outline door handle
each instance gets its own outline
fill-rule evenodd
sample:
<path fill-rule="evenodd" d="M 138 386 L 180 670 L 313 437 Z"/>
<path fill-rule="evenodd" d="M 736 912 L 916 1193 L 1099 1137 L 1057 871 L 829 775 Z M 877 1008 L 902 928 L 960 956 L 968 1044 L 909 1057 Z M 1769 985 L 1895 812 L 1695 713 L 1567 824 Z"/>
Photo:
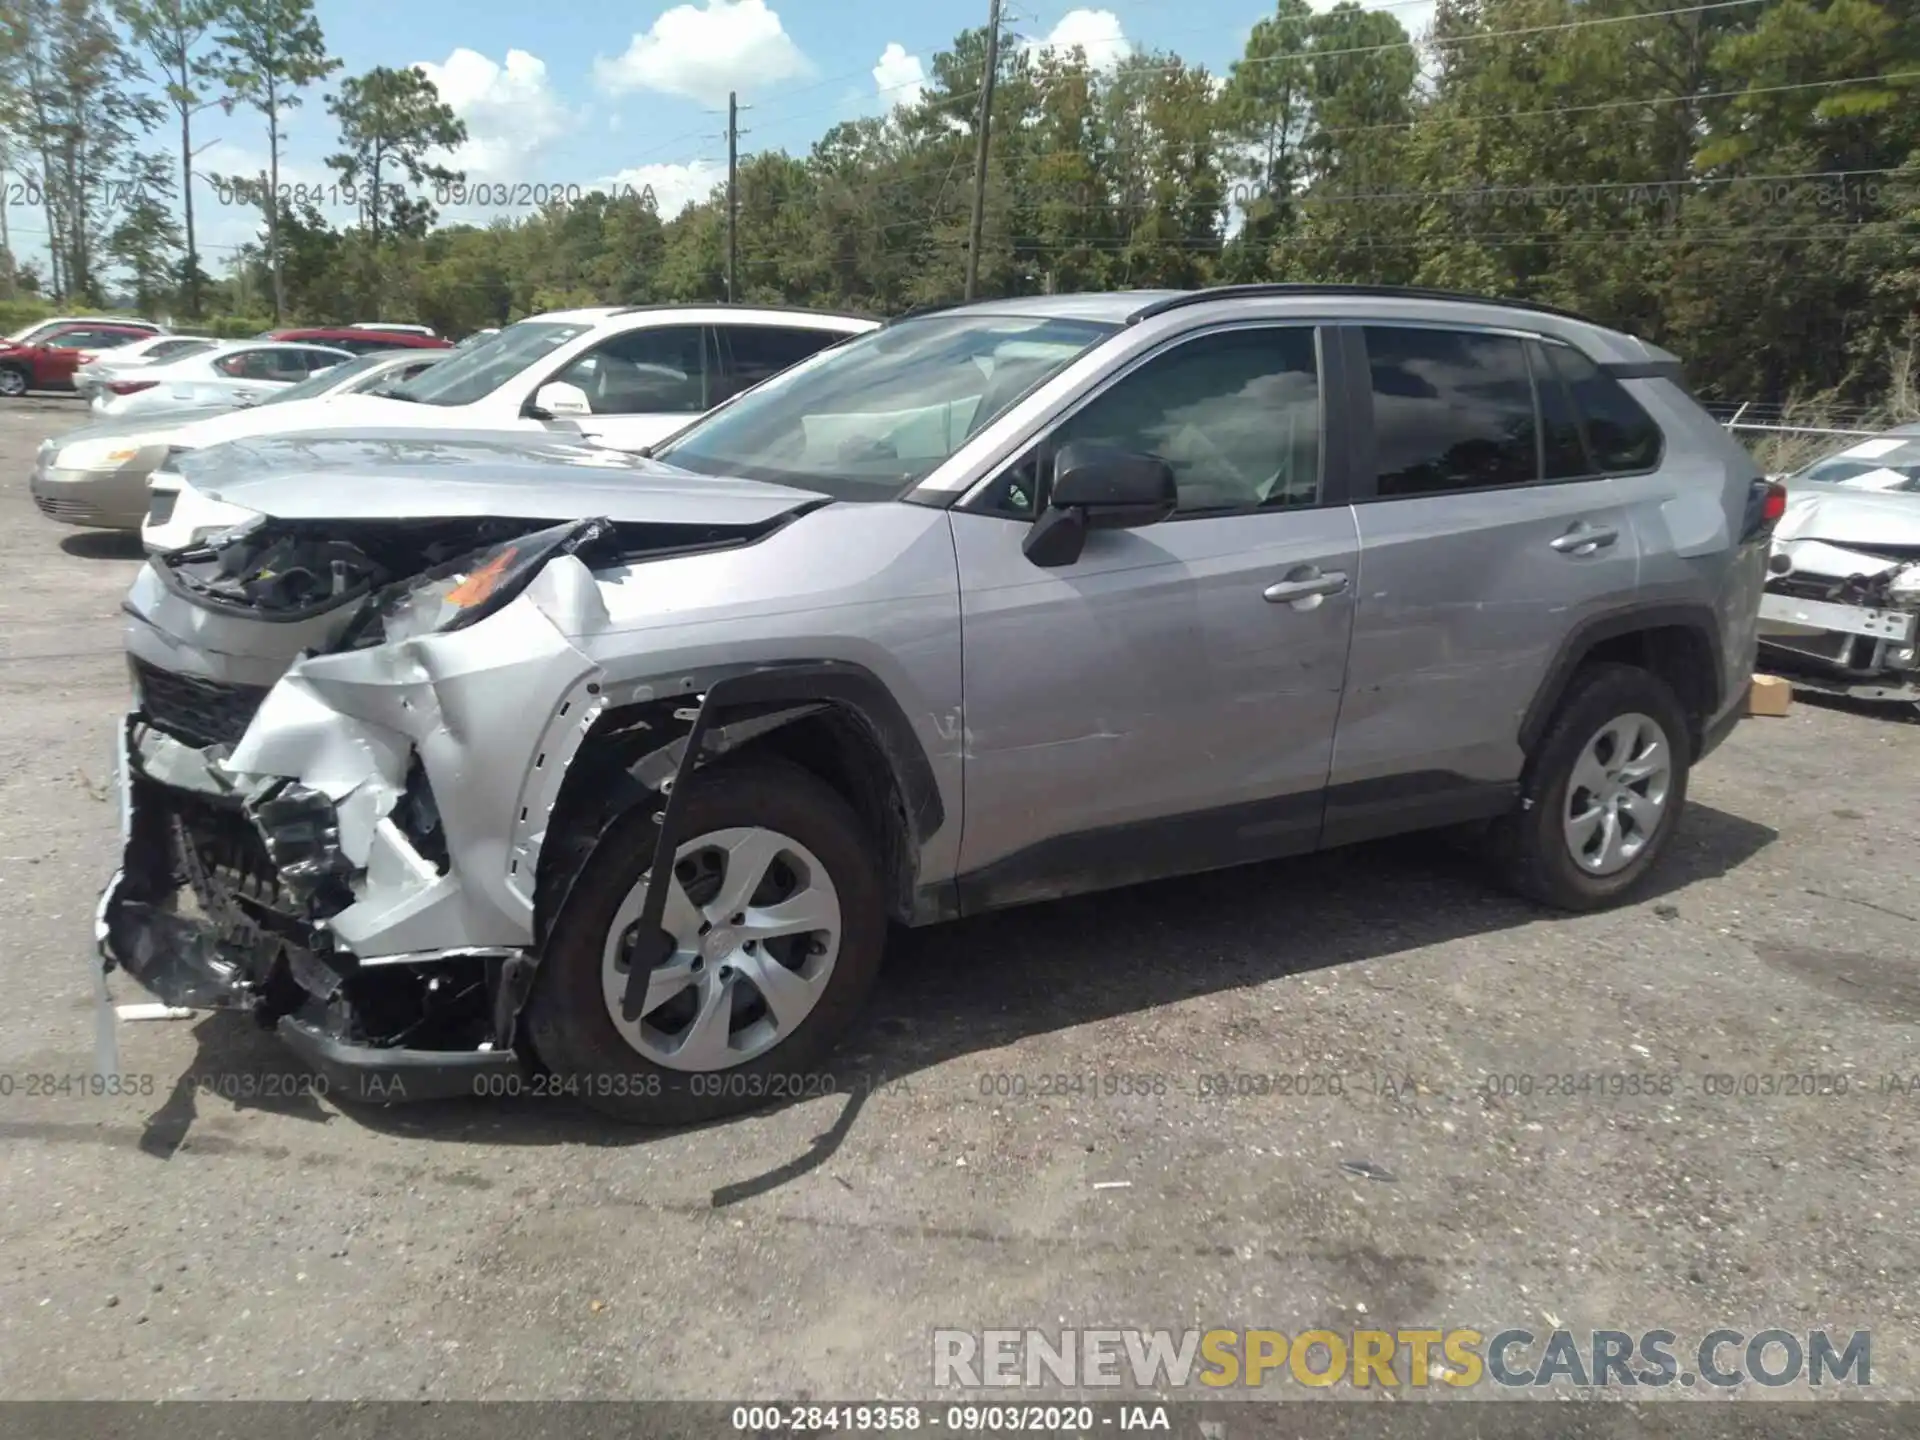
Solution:
<path fill-rule="evenodd" d="M 1592 526 L 1583 521 L 1575 523 L 1570 529 L 1550 542 L 1551 548 L 1560 553 L 1581 556 L 1593 554 L 1599 549 L 1613 545 L 1618 539 L 1618 529 L 1602 526 Z"/>
<path fill-rule="evenodd" d="M 1290 603 L 1301 609 L 1311 608 L 1320 598 L 1344 591 L 1348 585 L 1348 576 L 1343 572 L 1321 572 L 1313 566 L 1301 566 L 1290 572 L 1287 578 L 1265 587 L 1262 598 L 1271 603 Z"/>

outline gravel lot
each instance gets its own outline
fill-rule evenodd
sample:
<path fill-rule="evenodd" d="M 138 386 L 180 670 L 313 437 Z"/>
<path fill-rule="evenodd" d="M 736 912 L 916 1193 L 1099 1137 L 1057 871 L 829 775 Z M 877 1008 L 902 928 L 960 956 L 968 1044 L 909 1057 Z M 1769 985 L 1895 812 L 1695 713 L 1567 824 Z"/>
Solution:
<path fill-rule="evenodd" d="M 0 796 L 0 884 L 10 943 L 0 1045 L 0 1376 L 9 1397 L 221 1398 L 932 1397 L 931 1328 L 1101 1326 L 1601 1328 L 1872 1330 L 1875 1394 L 1920 1396 L 1920 1233 L 1912 1209 L 1920 1101 L 1884 1079 L 1919 1075 L 1920 724 L 1800 702 L 1788 718 L 1747 722 L 1701 772 L 1663 893 L 1602 917 L 1552 918 L 1488 888 L 1469 859 L 1422 837 L 1004 914 L 900 940 L 872 1015 L 838 1069 L 841 1093 L 692 1132 L 623 1134 L 559 1102 L 478 1102 L 383 1110 L 217 1092 L 270 1084 L 294 1067 L 274 1041 L 238 1017 L 121 1026 L 121 1070 L 153 1079 L 150 1096 L 27 1094 L 31 1075 L 86 1075 L 92 1061 L 91 912 L 118 843 L 108 739 L 125 690 L 115 606 L 137 567 L 137 544 L 45 521 L 26 492 L 33 446 L 80 417 L 74 403 L 33 399 L 0 410 Z M 1708 1096 L 1709 1076 L 1847 1076 L 1847 1094 Z M 1673 1076 L 1667 1095 L 1549 1094 L 1550 1075 Z M 1203 1076 L 1307 1075 L 1313 1094 L 1205 1096 Z"/>

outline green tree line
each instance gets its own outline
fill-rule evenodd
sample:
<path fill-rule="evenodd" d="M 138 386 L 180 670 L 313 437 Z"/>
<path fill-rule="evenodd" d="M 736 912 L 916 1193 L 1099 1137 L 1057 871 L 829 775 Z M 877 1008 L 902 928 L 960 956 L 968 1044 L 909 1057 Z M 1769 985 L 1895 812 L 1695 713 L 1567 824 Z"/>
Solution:
<path fill-rule="evenodd" d="M 1287 280 L 1426 285 L 1548 300 L 1654 339 L 1681 354 L 1704 395 L 1777 402 L 1816 395 L 1871 405 L 1912 378 L 1920 326 L 1920 0 L 1443 0 L 1420 46 L 1390 11 L 1279 0 L 1223 75 L 1164 50 L 1135 51 L 1115 65 L 1002 39 L 993 96 L 979 285 L 982 295 Z M 229 314 L 414 320 L 457 334 L 565 305 L 724 299 L 727 213 L 724 189 L 666 216 L 648 192 L 588 193 L 489 225 L 441 224 L 434 202 L 458 176 L 429 162 L 465 133 L 418 72 L 382 70 L 341 83 L 326 103 L 342 135 L 334 171 L 366 197 L 354 224 L 335 226 L 313 205 L 264 204 L 262 235 L 214 279 L 199 272 L 173 206 L 152 215 L 93 215 L 73 200 L 48 217 L 64 245 L 52 287 L 69 296 L 98 286 L 101 255 L 118 262 L 146 303 Z M 896 313 L 962 294 L 987 35 L 983 28 L 958 35 L 909 105 L 833 127 L 803 155 L 769 150 L 742 159 L 737 188 L 738 298 Z M 50 198 L 66 167 L 136 174 L 144 128 L 164 113 L 180 123 L 178 173 L 190 164 L 192 108 L 219 100 L 253 105 L 267 125 L 334 69 L 306 0 L 131 0 L 114 27 L 93 0 L 14 0 L 36 13 L 97 17 L 92 43 L 126 37 L 92 94 L 125 93 L 119 128 L 67 155 L 56 114 L 10 121 L 13 151 L 45 166 Z M 14 73 L 65 69 L 73 42 L 8 47 Z M 150 116 L 130 75 L 170 76 Z"/>

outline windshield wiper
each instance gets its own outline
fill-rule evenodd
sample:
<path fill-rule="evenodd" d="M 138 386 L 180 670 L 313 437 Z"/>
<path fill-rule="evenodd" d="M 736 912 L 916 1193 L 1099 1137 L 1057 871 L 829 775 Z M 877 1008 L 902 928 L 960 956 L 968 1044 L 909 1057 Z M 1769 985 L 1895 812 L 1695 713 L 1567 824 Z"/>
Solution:
<path fill-rule="evenodd" d="M 367 393 L 379 398 L 389 398 L 417 404 L 417 398 L 397 386 L 389 385 L 376 387 Z"/>

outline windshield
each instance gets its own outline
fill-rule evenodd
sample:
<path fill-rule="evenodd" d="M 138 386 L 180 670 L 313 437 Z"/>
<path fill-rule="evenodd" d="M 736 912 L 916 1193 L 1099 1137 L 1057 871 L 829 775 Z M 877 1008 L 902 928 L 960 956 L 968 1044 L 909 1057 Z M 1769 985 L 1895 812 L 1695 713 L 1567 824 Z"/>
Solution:
<path fill-rule="evenodd" d="M 387 362 L 391 357 L 384 354 L 374 354 L 343 362 L 313 374 L 301 381 L 285 387 L 257 403 L 270 404 L 319 397 L 333 392 L 353 378 Z"/>
<path fill-rule="evenodd" d="M 906 320 L 823 352 L 819 358 L 769 380 L 685 431 L 657 453 L 667 463 L 696 473 L 754 478 L 809 489 L 843 500 L 889 500 L 923 479 L 989 421 L 1119 327 L 1085 321 L 975 314 Z"/>
<path fill-rule="evenodd" d="M 1920 434 L 1910 437 L 1886 436 L 1862 442 L 1813 464 L 1790 478 L 1789 485 L 1810 483 L 1838 485 L 1844 488 L 1904 492 L 1920 491 Z"/>
<path fill-rule="evenodd" d="M 476 345 L 459 353 L 390 391 L 394 398 L 441 406 L 458 406 L 477 402 L 590 328 L 585 325 L 528 320 L 512 325 Z"/>

